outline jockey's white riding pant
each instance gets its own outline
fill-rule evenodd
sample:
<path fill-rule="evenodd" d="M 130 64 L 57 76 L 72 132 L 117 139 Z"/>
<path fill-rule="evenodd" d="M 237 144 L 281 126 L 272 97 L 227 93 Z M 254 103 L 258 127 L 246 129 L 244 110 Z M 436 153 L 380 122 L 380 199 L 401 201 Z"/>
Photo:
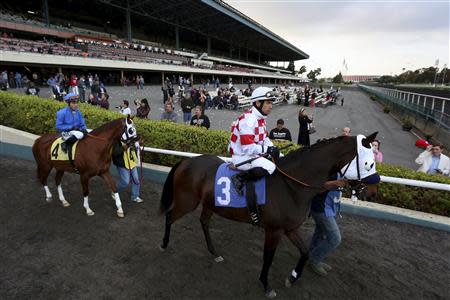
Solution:
<path fill-rule="evenodd" d="M 67 132 L 62 132 L 62 137 L 64 141 L 68 139 L 72 136 L 74 136 L 79 140 L 83 138 L 84 136 L 83 132 L 76 130 L 72 130 Z"/>
<path fill-rule="evenodd" d="M 263 157 L 259 157 L 251 162 L 238 167 L 239 170 L 248 170 L 257 167 L 261 167 L 268 171 L 270 175 L 271 174 L 275 171 L 276 167 L 274 163 L 271 161 Z M 233 155 L 232 158 L 232 163 L 235 165 L 246 160 L 253 158 L 253 156 L 249 156 Z"/>

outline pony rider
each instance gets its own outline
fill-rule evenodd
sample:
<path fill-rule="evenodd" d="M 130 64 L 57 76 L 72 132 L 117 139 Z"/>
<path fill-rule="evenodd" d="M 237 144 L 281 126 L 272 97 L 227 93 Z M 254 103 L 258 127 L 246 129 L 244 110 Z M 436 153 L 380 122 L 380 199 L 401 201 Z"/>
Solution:
<path fill-rule="evenodd" d="M 274 172 L 276 168 L 275 164 L 263 156 L 263 154 L 269 155 L 275 160 L 279 158 L 280 154 L 279 149 L 275 147 L 268 137 L 265 120 L 270 113 L 272 108 L 272 102 L 275 100 L 276 96 L 272 89 L 267 87 L 259 87 L 254 90 L 251 97 L 253 107 L 242 114 L 234 124 L 231 129 L 232 133 L 229 145 L 229 150 L 232 156 L 232 161 L 234 165 L 238 164 L 249 159 L 256 158 L 250 162 L 238 167 L 242 172 L 235 175 L 231 178 L 237 192 L 242 195 L 242 190 L 244 186 L 250 182 L 251 184 L 258 179 Z M 251 219 L 255 223 L 259 223 L 257 211 L 256 197 L 247 197 L 248 205 Z M 247 191 L 250 191 L 248 186 Z"/>
<path fill-rule="evenodd" d="M 64 100 L 67 102 L 68 106 L 58 111 L 56 115 L 56 128 L 58 132 L 60 132 L 64 141 L 61 145 L 61 148 L 66 154 L 69 149 L 69 157 L 71 160 L 71 145 L 77 141 L 85 137 L 87 133 L 85 122 L 83 116 L 78 108 L 78 104 L 79 96 L 74 93 L 70 93 L 64 96 Z"/>

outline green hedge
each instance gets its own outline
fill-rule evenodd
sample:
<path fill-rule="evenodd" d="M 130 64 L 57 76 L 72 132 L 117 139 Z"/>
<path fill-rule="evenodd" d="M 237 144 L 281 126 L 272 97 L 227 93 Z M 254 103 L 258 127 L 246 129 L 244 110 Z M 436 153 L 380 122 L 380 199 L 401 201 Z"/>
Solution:
<path fill-rule="evenodd" d="M 230 133 L 225 131 L 217 130 L 211 130 L 161 121 L 135 119 L 138 132 L 144 139 L 144 145 L 159 148 L 199 153 L 206 153 L 223 156 L 228 156 L 227 149 Z M 7 126 L 38 134 L 55 132 L 55 112 L 66 105 L 53 100 L 4 92 L 0 92 L 0 116 L 1 124 Z M 448 192 L 394 184 L 382 183 L 379 188 L 379 196 L 377 202 L 417 210 L 450 216 L 450 196 Z M 429 175 L 405 168 L 384 164 L 380 164 L 376 167 L 381 175 L 436 182 L 450 184 L 450 178 L 438 175 Z M 95 128 L 105 123 L 121 116 L 119 113 L 105 110 L 85 104 L 78 104 L 84 116 L 88 127 Z M 180 160 L 180 157 L 147 153 L 143 156 L 145 161 L 169 166 Z M 298 147 L 291 147 L 291 151 Z"/>

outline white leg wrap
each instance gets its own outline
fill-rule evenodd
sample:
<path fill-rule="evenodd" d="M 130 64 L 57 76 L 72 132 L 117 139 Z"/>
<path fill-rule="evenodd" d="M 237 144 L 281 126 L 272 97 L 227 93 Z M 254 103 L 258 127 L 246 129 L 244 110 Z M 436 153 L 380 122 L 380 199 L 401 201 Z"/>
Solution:
<path fill-rule="evenodd" d="M 58 185 L 57 188 L 60 201 L 63 202 L 65 201 L 65 199 L 61 185 Z"/>
<path fill-rule="evenodd" d="M 48 186 L 45 185 L 44 188 L 46 193 L 46 197 L 48 198 L 52 198 L 52 195 L 48 187 Z"/>
<path fill-rule="evenodd" d="M 122 206 L 119 194 L 118 193 L 114 193 L 115 201 L 116 206 L 118 211 L 123 212 L 122 207 Z"/>
<path fill-rule="evenodd" d="M 59 198 L 62 203 L 64 207 L 66 207 L 70 206 L 70 203 L 67 201 L 66 200 L 63 193 L 61 185 L 59 185 L 57 186 Z"/>
<path fill-rule="evenodd" d="M 84 196 L 84 201 L 83 205 L 86 210 L 87 215 L 90 216 L 94 215 L 94 212 L 90 209 L 89 204 L 88 196 L 86 196 L 85 198 Z"/>

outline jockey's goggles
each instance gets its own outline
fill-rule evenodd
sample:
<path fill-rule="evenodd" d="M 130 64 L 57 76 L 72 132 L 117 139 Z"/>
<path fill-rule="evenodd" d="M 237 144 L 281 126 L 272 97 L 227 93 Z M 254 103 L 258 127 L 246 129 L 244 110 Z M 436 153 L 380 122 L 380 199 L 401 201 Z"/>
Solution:
<path fill-rule="evenodd" d="M 272 91 L 270 91 L 266 93 L 266 94 L 252 98 L 253 103 L 255 101 L 265 100 L 274 101 L 277 97 L 278 96 L 276 92 Z"/>

